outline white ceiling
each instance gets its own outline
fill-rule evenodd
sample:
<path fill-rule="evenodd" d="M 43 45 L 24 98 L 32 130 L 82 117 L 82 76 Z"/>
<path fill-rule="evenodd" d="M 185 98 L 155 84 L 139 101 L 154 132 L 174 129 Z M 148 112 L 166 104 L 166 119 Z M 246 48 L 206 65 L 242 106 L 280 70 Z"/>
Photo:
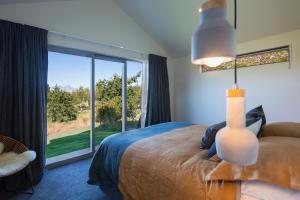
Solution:
<path fill-rule="evenodd" d="M 174 57 L 178 57 L 185 56 L 190 54 L 190 41 L 192 32 L 194 31 L 198 24 L 198 9 L 204 0 L 115 0 L 125 12 L 126 12 L 141 26 L 150 34 Z M 237 30 L 238 34 L 238 42 L 244 42 L 276 34 L 293 30 L 300 28 L 300 0 L 238 0 L 238 26 Z M 228 18 L 231 22 L 233 18 L 233 0 L 228 0 Z"/>
<path fill-rule="evenodd" d="M 172 57 L 182 57 L 190 54 L 190 41 L 192 33 L 199 23 L 198 9 L 205 0 L 113 0 L 129 15 L 164 48 Z M 244 42 L 284 32 L 295 30 L 300 28 L 300 0 L 238 0 L 238 26 L 237 30 L 238 36 L 238 42 Z M 11 3 L 39 2 L 44 1 L 66 1 L 64 0 L 0 0 L 0 4 Z M 228 18 L 232 23 L 233 15 L 233 0 L 228 0 Z M 90 1 L 82 0 L 88 3 Z"/>

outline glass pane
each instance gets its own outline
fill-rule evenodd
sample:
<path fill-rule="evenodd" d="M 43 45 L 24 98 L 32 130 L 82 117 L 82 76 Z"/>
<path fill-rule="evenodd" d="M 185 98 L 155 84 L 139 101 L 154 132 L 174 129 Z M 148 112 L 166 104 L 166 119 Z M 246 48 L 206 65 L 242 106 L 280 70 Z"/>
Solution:
<path fill-rule="evenodd" d="M 53 52 L 49 52 L 48 71 L 48 91 L 47 116 L 48 120 L 47 143 L 47 150 L 46 157 L 48 158 L 61 155 L 79 150 L 86 149 L 90 147 L 90 80 L 91 58 L 71 55 Z"/>
<path fill-rule="evenodd" d="M 95 139 L 95 144 L 97 145 L 106 137 L 112 134 L 122 131 L 122 73 L 123 63 L 115 62 L 100 60 L 95 60 Z"/>
<path fill-rule="evenodd" d="M 133 129 L 140 128 L 141 115 L 142 83 L 142 74 L 143 64 L 139 62 L 128 61 L 127 64 L 127 130 Z"/>
<path fill-rule="evenodd" d="M 237 55 L 236 64 L 238 69 L 239 68 L 262 65 L 278 63 L 284 62 L 288 62 L 290 57 L 290 51 L 289 46 L 283 46 L 285 47 L 281 47 L 272 49 L 262 50 L 258 52 L 252 52 L 241 55 Z M 234 61 L 223 63 L 219 66 L 214 68 L 203 65 L 202 68 L 202 72 L 206 72 L 220 70 L 232 69 L 235 65 L 235 64 L 236 63 Z"/>

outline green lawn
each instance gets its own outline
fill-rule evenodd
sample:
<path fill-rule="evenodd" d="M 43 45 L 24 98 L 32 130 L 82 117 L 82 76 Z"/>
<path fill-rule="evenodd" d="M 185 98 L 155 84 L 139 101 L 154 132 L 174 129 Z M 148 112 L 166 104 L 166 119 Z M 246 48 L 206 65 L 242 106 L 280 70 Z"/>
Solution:
<path fill-rule="evenodd" d="M 47 157 L 48 158 L 68 153 L 79 150 L 85 149 L 90 147 L 90 132 L 88 129 L 87 131 L 79 132 L 78 134 L 74 134 L 55 139 L 50 140 L 50 142 L 47 146 L 46 158 Z M 119 131 L 108 130 L 104 130 L 100 128 L 96 128 L 95 131 L 96 140 L 96 144 L 101 142 L 104 138 L 110 135 L 117 133 Z"/>

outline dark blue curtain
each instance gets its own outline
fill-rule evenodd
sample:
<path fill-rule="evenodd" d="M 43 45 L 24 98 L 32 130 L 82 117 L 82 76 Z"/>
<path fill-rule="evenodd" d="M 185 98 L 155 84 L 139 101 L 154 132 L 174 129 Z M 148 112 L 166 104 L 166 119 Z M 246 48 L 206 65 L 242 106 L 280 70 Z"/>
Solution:
<path fill-rule="evenodd" d="M 149 54 L 149 74 L 148 93 L 147 112 L 146 117 L 146 121 L 145 125 L 148 126 L 165 122 L 171 121 L 170 102 L 169 83 L 167 65 L 167 58 L 151 54 Z"/>
<path fill-rule="evenodd" d="M 14 138 L 22 142 L 30 149 L 35 150 L 37 154 L 37 159 L 31 164 L 34 183 L 36 183 L 42 178 L 45 160 L 45 149 L 46 127 L 47 120 L 46 113 L 47 85 L 48 57 L 47 31 L 45 30 L 26 25 L 19 24 L 6 21 L 0 19 L 0 134 L 6 135 Z M 15 182 L 21 177 L 12 177 L 15 179 L 11 182 Z"/>

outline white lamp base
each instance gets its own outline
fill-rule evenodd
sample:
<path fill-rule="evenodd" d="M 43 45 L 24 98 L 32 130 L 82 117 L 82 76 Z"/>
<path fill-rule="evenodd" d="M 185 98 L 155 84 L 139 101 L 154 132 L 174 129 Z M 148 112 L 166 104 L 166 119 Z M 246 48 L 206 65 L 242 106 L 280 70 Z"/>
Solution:
<path fill-rule="evenodd" d="M 216 136 L 216 145 L 217 153 L 218 157 L 226 161 L 242 165 L 251 165 L 256 163 L 258 155 L 259 145 L 256 135 L 254 134 L 246 128 L 235 128 L 225 127 L 218 132 Z"/>

